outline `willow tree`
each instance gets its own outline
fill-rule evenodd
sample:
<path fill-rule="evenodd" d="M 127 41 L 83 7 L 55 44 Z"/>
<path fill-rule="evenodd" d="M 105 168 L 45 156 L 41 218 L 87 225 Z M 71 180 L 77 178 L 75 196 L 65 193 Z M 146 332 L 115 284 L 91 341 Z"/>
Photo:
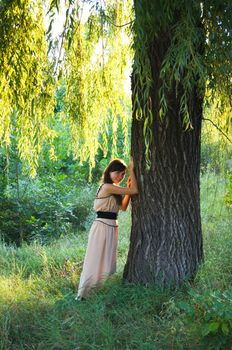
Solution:
<path fill-rule="evenodd" d="M 96 154 L 100 147 L 105 157 L 108 155 L 109 142 L 112 150 L 112 156 L 117 155 L 117 134 L 119 125 L 122 124 L 123 136 L 125 144 L 123 156 L 128 155 L 128 127 L 130 115 L 127 110 L 130 105 L 130 98 L 125 89 L 125 73 L 128 68 L 128 63 L 131 58 L 131 51 L 128 33 L 128 26 L 123 25 L 130 20 L 131 12 L 131 7 L 128 2 L 111 0 L 106 2 L 102 1 L 90 1 L 91 6 L 86 6 L 86 1 L 70 1 L 66 11 L 66 19 L 63 32 L 63 47 L 65 51 L 64 58 L 59 68 L 62 73 L 62 78 L 66 87 L 65 104 L 66 108 L 63 114 L 63 120 L 69 124 L 71 133 L 70 148 L 75 158 L 82 160 L 88 160 L 90 168 L 94 166 Z M 112 136 L 109 140 L 109 127 L 112 131 Z"/>
<path fill-rule="evenodd" d="M 18 151 L 21 158 L 29 164 L 31 174 L 35 175 L 37 164 L 38 156 L 42 149 L 44 142 L 53 139 L 55 132 L 50 128 L 49 121 L 53 111 L 55 102 L 54 93 L 54 79 L 52 78 L 51 69 L 47 56 L 48 46 L 46 39 L 45 30 L 43 1 L 19 0 L 1 0 L 0 3 L 0 135 L 1 145 L 8 149 L 11 143 L 11 136 L 16 137 Z"/>
<path fill-rule="evenodd" d="M 135 51 L 132 82 L 133 119 L 132 124 L 132 154 L 134 158 L 139 190 L 139 194 L 133 202 L 132 211 L 132 226 L 129 253 L 123 277 L 132 282 L 145 284 L 154 283 L 163 286 L 180 283 L 194 275 L 203 257 L 201 222 L 200 215 L 200 188 L 199 184 L 200 168 L 200 142 L 205 90 L 210 91 L 210 99 L 214 99 L 216 93 L 228 100 L 231 93 L 231 57 L 228 52 L 231 47 L 231 5 L 223 1 L 212 1 L 208 2 L 177 0 L 165 1 L 134 0 L 135 17 L 134 30 L 134 47 Z"/>
<path fill-rule="evenodd" d="M 128 36 L 123 34 L 128 29 L 119 25 L 126 23 L 130 13 L 127 2 L 117 1 L 109 1 L 105 2 L 70 0 L 65 1 L 55 0 L 40 1 L 30 0 L 0 0 L 0 125 L 0 137 L 1 145 L 8 149 L 11 143 L 12 134 L 16 136 L 19 155 L 29 166 L 31 174 L 35 175 L 39 157 L 45 143 L 50 144 L 50 155 L 54 156 L 53 140 L 57 134 L 52 128 L 52 119 L 54 115 L 55 98 L 54 90 L 62 83 L 66 88 L 65 105 L 66 109 L 62 116 L 63 123 L 70 131 L 70 150 L 77 159 L 90 161 L 90 168 L 94 166 L 96 154 L 100 146 L 106 156 L 108 145 L 108 130 L 110 122 L 113 136 L 110 141 L 113 153 L 116 154 L 118 121 L 120 120 L 124 131 L 125 147 L 125 154 L 128 153 L 128 125 L 129 115 L 125 107 L 129 100 L 124 91 L 125 71 L 131 51 L 127 40 Z M 63 10 L 66 14 L 62 33 L 58 39 L 58 45 L 54 42 L 52 33 L 57 13 Z M 46 31 L 46 22 L 50 14 L 50 22 Z M 99 146 L 99 136 L 103 141 Z M 114 22 L 107 21 L 107 16 Z M 116 21 L 119 27 L 115 26 Z"/>

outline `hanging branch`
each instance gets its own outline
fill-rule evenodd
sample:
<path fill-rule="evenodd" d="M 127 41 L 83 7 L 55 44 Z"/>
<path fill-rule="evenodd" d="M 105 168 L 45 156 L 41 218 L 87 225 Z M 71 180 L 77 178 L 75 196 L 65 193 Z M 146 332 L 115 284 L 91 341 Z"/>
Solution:
<path fill-rule="evenodd" d="M 61 56 L 61 54 L 64 42 L 67 26 L 69 17 L 69 13 L 71 6 L 71 2 L 70 2 L 67 10 L 66 11 L 66 16 L 63 30 L 62 35 L 61 43 L 60 46 L 59 50 L 58 57 L 56 64 L 55 71 L 55 75 L 57 75 L 58 67 L 59 67 L 59 63 Z"/>
<path fill-rule="evenodd" d="M 104 1 L 102 1 L 104 5 L 102 6 L 101 7 L 102 11 L 102 15 L 107 21 L 107 22 L 116 27 L 120 28 L 130 25 L 134 23 L 134 20 L 131 21 L 121 25 L 116 24 L 112 21 L 110 16 L 106 15 L 104 9 L 102 8 L 106 7 L 104 8 L 108 7 L 106 5 L 106 1 L 102 0 Z"/>
<path fill-rule="evenodd" d="M 104 16 L 109 23 L 114 26 L 120 28 L 130 25 L 134 23 L 134 20 L 131 21 L 121 25 L 118 25 L 112 22 L 110 17 L 108 15 L 104 14 Z"/>
<path fill-rule="evenodd" d="M 231 139 L 229 138 L 227 134 L 225 134 L 221 128 L 210 119 L 208 118 L 202 118 L 203 120 L 211 122 L 214 127 L 220 132 L 221 132 L 224 137 L 231 143 L 232 143 Z"/>

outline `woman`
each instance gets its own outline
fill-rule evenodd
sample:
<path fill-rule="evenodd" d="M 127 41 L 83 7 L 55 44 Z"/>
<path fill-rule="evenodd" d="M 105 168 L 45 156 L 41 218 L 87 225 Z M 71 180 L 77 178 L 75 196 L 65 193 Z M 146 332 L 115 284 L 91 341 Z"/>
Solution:
<path fill-rule="evenodd" d="M 119 159 L 115 159 L 108 165 L 103 174 L 103 183 L 99 188 L 94 203 L 94 209 L 97 213 L 97 217 L 90 230 L 87 248 L 82 272 L 78 289 L 77 299 L 81 300 L 88 295 L 92 287 L 104 281 L 105 279 L 116 271 L 116 253 L 118 237 L 118 231 L 117 214 L 119 210 L 125 211 L 127 208 L 130 200 L 130 196 L 138 193 L 137 184 L 134 172 L 133 160 L 131 159 L 129 166 L 129 171 L 130 175 L 127 183 L 127 187 L 120 187 L 119 184 L 124 178 L 127 167 L 123 161 Z"/>

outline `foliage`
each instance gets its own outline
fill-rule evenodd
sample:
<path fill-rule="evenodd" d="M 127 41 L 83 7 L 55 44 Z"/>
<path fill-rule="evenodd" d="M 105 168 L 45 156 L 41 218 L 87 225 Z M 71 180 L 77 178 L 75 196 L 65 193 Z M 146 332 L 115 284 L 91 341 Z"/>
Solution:
<path fill-rule="evenodd" d="M 90 165 L 87 161 L 80 164 L 80 159 L 74 160 L 73 153 L 69 151 L 70 143 L 70 129 L 67 123 L 64 128 L 62 117 L 64 110 L 65 86 L 63 85 L 56 92 L 56 113 L 49 126 L 57 133 L 52 145 L 44 144 L 38 160 L 37 175 L 33 180 L 30 178 L 28 169 L 19 158 L 16 133 L 14 129 L 11 136 L 11 143 L 7 148 L 0 148 L 0 160 L 1 164 L 0 173 L 1 182 L 0 189 L 1 196 L 0 205 L 0 233 L 5 242 L 19 245 L 24 241 L 38 240 L 42 243 L 46 243 L 55 238 L 77 230 L 82 230 L 88 228 L 93 217 L 92 206 L 96 185 L 87 185 L 89 179 Z M 108 121 L 108 132 L 105 136 L 109 145 L 106 158 L 100 148 L 95 158 L 96 166 L 92 171 L 92 183 L 98 182 L 104 169 L 112 156 L 112 138 L 114 132 L 112 126 Z M 121 155 L 125 152 L 123 125 L 118 117 L 118 125 L 116 146 Z"/>
<path fill-rule="evenodd" d="M 219 291 L 211 292 L 212 291 L 207 291 L 202 294 L 199 294 L 193 291 L 189 292 L 191 298 L 189 303 L 180 302 L 178 305 L 185 314 L 185 318 L 189 318 L 189 323 L 193 324 L 196 329 L 196 333 L 200 333 L 204 339 L 204 343 L 212 346 L 213 349 L 225 349 L 225 346 L 230 346 L 232 339 L 232 291 L 227 291 L 223 292 Z"/>
<path fill-rule="evenodd" d="M 67 153 L 72 152 L 81 161 L 89 159 L 90 169 L 95 163 L 95 157 L 101 147 L 104 158 L 110 145 L 112 149 L 112 156 L 118 154 L 116 136 L 120 121 L 123 132 L 125 146 L 123 156 L 128 154 L 128 128 L 130 108 L 129 96 L 125 92 L 125 76 L 129 74 L 129 67 L 132 55 L 131 42 L 131 24 L 133 23 L 135 57 L 134 58 L 134 72 L 139 77 L 136 89 L 133 109 L 138 118 L 145 117 L 144 136 L 146 140 L 146 158 L 149 163 L 149 147 L 152 135 L 152 106 L 149 93 L 154 83 L 151 73 L 151 63 L 147 48 L 154 38 L 170 30 L 170 46 L 166 55 L 161 63 L 159 103 L 159 114 L 163 119 L 168 107 L 167 95 L 173 84 L 177 87 L 180 83 L 184 86 L 181 105 L 185 126 L 191 126 L 191 119 L 188 115 L 188 97 L 196 79 L 203 90 L 207 87 L 205 98 L 206 104 L 216 105 L 222 119 L 228 120 L 229 107 L 228 98 L 231 94 L 231 63 L 230 54 L 231 32 L 230 17 L 231 5 L 216 1 L 196 2 L 192 1 L 152 2 L 145 0 L 135 1 L 136 19 L 133 18 L 132 1 L 68 1 L 64 3 L 57 0 L 47 1 L 43 6 L 42 2 L 29 0 L 11 1 L 2 0 L 0 4 L 1 17 L 0 24 L 0 65 L 1 120 L 0 137 L 4 145 L 8 148 L 11 141 L 10 136 L 14 130 L 20 157 L 28 162 L 33 176 L 38 163 L 38 155 L 41 151 L 45 142 L 51 159 L 56 159 L 57 137 L 57 129 L 53 120 L 60 113 L 60 127 L 66 130 L 70 141 Z M 57 12 L 66 12 L 61 37 L 52 40 L 52 33 Z M 45 37 L 45 10 L 46 6 L 51 20 Z M 62 98 L 55 107 L 55 87 L 58 87 L 57 94 Z M 112 130 L 111 139 L 106 137 L 110 123 Z M 203 39 L 204 47 L 198 52 Z"/>
<path fill-rule="evenodd" d="M 72 160 L 72 158 L 62 157 L 62 153 L 59 155 L 60 159 L 52 162 L 49 157 L 41 162 L 39 169 L 38 176 L 32 180 L 28 174 L 22 172 L 22 165 L 12 144 L 9 150 L 9 155 L 10 163 L 7 167 L 7 173 L 3 167 L 6 160 L 4 149 L 1 149 L 2 152 L 0 158 L 2 165 L 0 171 L 1 183 L 0 194 L 1 192 L 0 205 L 0 233 L 5 242 L 12 242 L 18 245 L 25 241 L 30 241 L 36 239 L 43 243 L 76 230 L 85 228 L 85 221 L 90 214 L 95 190 L 94 186 L 86 186 L 87 172 L 88 168 L 80 166 L 78 162 Z"/>
<path fill-rule="evenodd" d="M 105 9 L 102 4 L 92 7 L 87 22 L 83 22 L 81 18 L 82 9 L 72 12 L 73 23 L 71 44 L 65 41 L 65 47 L 67 50 L 63 71 L 64 69 L 63 77 L 66 81 L 67 89 L 65 104 L 66 107 L 65 120 L 70 122 L 71 133 L 72 137 L 70 146 L 81 160 L 89 159 L 89 163 L 91 167 L 95 165 L 95 156 L 98 150 L 99 144 L 103 152 L 104 158 L 107 154 L 109 145 L 112 144 L 112 156 L 114 157 L 117 153 L 117 140 L 116 138 L 119 120 L 121 120 L 125 146 L 128 144 L 128 117 L 129 119 L 128 107 L 130 104 L 124 88 L 125 80 L 125 74 L 130 57 L 129 40 L 126 29 L 114 26 L 114 24 L 120 25 L 128 21 L 128 2 L 107 1 Z M 112 131 L 110 141 L 107 137 L 110 123 Z M 105 19 L 105 13 L 109 13 L 109 17 L 113 23 L 109 22 Z M 124 148 L 123 157 L 128 151 L 128 147 Z"/>
<path fill-rule="evenodd" d="M 224 97 L 224 99 L 220 98 L 219 94 L 214 93 L 214 99 L 213 103 L 209 103 L 209 99 L 211 98 L 211 92 L 207 90 L 207 98 L 204 105 L 203 122 L 201 141 L 202 142 L 201 165 L 203 172 L 209 165 L 213 171 L 218 172 L 220 171 L 226 173 L 230 171 L 232 154 L 230 145 L 232 141 L 228 138 L 231 133 L 231 128 L 230 115 L 231 111 L 229 99 Z"/>
<path fill-rule="evenodd" d="M 56 98 L 55 115 L 49 123 L 49 127 L 54 131 L 56 135 L 51 144 L 44 143 L 37 161 L 37 176 L 32 180 L 29 175 L 30 170 L 26 164 L 20 160 L 19 156 L 17 132 L 15 127 L 16 119 L 12 120 L 13 126 L 10 140 L 11 142 L 7 149 L 4 147 L 0 148 L 0 176 L 1 180 L 0 189 L 1 196 L 0 205 L 0 233 L 5 242 L 18 244 L 36 239 L 43 243 L 60 236 L 78 230 L 82 230 L 89 226 L 93 215 L 91 210 L 96 186 L 87 185 L 91 168 L 88 162 L 80 163 L 80 158 L 75 160 L 70 148 L 70 127 L 68 123 L 64 123 L 64 102 L 66 91 L 65 84 L 59 87 L 56 92 Z M 106 158 L 100 149 L 95 157 L 96 166 L 92 171 L 92 182 L 98 182 L 103 171 L 112 156 L 112 136 L 116 137 L 116 146 L 121 155 L 127 152 L 124 142 L 125 141 L 123 125 L 118 117 L 117 133 L 115 135 L 112 126 L 108 120 L 108 133 L 104 135 L 109 145 Z M 130 124 L 127 124 L 127 134 Z M 128 109 L 126 112 L 129 116 Z"/>
<path fill-rule="evenodd" d="M 19 245 L 22 240 L 27 240 L 30 232 L 30 224 L 28 219 L 30 216 L 30 212 L 24 203 L 23 204 L 18 202 L 17 199 L 8 199 L 3 197 L 0 201 L 0 233 L 1 237 L 5 242 L 10 243 L 14 243 Z"/>
<path fill-rule="evenodd" d="M 45 140 L 51 141 L 55 134 L 49 127 L 49 120 L 54 107 L 54 82 L 47 56 L 47 46 L 45 35 L 43 1 L 37 1 L 23 0 L 19 1 L 15 0 L 10 1 L 2 0 L 0 3 L 0 93 L 1 97 L 0 102 L 0 138 L 3 145 L 8 148 L 10 144 L 10 136 L 14 128 L 18 140 L 17 145 L 21 158 L 25 160 L 29 164 L 31 171 L 31 175 L 35 176 L 35 171 L 37 164 L 38 155 Z"/>
<path fill-rule="evenodd" d="M 229 145 L 222 142 L 210 143 L 212 142 L 206 143 L 203 142 L 201 146 L 201 171 L 203 172 L 212 171 L 216 173 L 221 173 L 226 175 L 230 170 L 231 168 L 231 149 Z"/>
<path fill-rule="evenodd" d="M 159 116 L 163 121 L 169 109 L 169 95 L 171 90 L 180 95 L 180 107 L 179 111 L 182 117 L 183 129 L 191 128 L 191 116 L 189 112 L 191 92 L 197 87 L 199 93 L 203 96 L 206 89 L 205 103 L 214 104 L 217 99 L 222 107 L 219 113 L 223 114 L 226 110 L 231 109 L 228 99 L 231 95 L 231 26 L 231 5 L 221 1 L 179 1 L 161 1 L 151 2 L 147 0 L 137 0 L 135 4 L 134 45 L 135 54 L 134 63 L 134 73 L 136 77 L 136 84 L 134 90 L 133 112 L 136 117 L 144 119 L 144 128 L 143 132 L 145 140 L 147 165 L 150 165 L 149 151 L 152 138 L 152 131 L 151 127 L 154 113 L 159 112 Z M 155 78 L 152 74 L 152 57 L 150 53 L 152 49 L 152 43 L 156 42 L 158 38 L 162 38 L 160 45 L 160 70 Z M 158 100 L 152 101 L 151 94 L 155 84 L 159 89 Z"/>
<path fill-rule="evenodd" d="M 100 146 L 105 157 L 107 153 L 108 141 L 106 136 L 110 119 L 113 130 L 111 141 L 113 156 L 117 154 L 117 135 L 118 119 L 122 121 L 125 146 L 123 155 L 128 154 L 128 108 L 130 104 L 128 95 L 125 91 L 125 72 L 129 70 L 128 65 L 131 55 L 129 33 L 123 25 L 129 19 L 131 14 L 129 2 L 112 1 L 89 4 L 84 1 L 71 1 L 67 2 L 53 1 L 37 1 L 29 0 L 11 1 L 1 0 L 0 5 L 0 87 L 1 101 L 0 105 L 1 119 L 0 138 L 3 146 L 10 147 L 12 129 L 16 138 L 20 158 L 30 166 L 31 176 L 35 176 L 39 156 L 45 142 L 50 151 L 50 157 L 55 159 L 55 154 L 57 130 L 53 128 L 53 119 L 59 111 L 62 115 L 62 127 L 68 131 L 70 140 L 68 152 L 73 152 L 78 159 L 85 160 L 89 159 L 90 169 L 95 163 L 95 156 L 98 152 L 100 135 L 101 139 Z M 55 22 L 55 14 L 60 11 L 66 11 L 66 17 L 61 37 L 52 41 L 52 29 Z M 61 85 L 65 91 L 58 90 L 64 97 L 61 105 L 55 105 L 55 88 Z M 46 7 L 50 16 L 50 23 L 45 34 L 45 11 Z M 89 15 L 82 16 L 83 12 Z"/>
<path fill-rule="evenodd" d="M 85 229 L 85 222 L 90 213 L 94 196 L 94 192 L 91 186 L 83 188 L 76 185 L 75 178 L 67 179 L 67 175 L 58 174 L 55 176 L 49 176 L 31 181 L 19 181 L 20 191 L 23 195 L 18 198 L 15 193 L 16 189 L 13 185 L 8 188 L 8 200 L 7 197 L 1 199 L 0 214 L 1 218 L 0 231 L 3 238 L 6 242 L 14 242 L 17 244 L 35 239 L 42 243 L 46 243 L 55 238 L 66 235 L 72 231 L 76 232 L 77 229 L 81 230 Z"/>

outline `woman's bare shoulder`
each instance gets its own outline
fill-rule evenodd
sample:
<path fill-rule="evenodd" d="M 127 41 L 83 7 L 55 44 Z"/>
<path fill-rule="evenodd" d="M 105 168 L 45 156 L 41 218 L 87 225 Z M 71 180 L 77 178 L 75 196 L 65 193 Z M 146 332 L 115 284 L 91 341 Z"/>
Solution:
<path fill-rule="evenodd" d="M 110 188 L 111 188 L 110 186 L 111 186 L 115 186 L 114 185 L 106 183 L 102 183 L 104 184 L 101 184 L 97 192 L 97 196 L 95 197 L 104 197 L 109 195 L 110 193 L 111 195 Z M 109 185 L 111 185 L 109 186 L 107 186 Z"/>
<path fill-rule="evenodd" d="M 100 194 L 102 195 L 106 195 L 111 194 L 115 187 L 115 185 L 107 183 L 104 183 L 101 187 Z"/>

